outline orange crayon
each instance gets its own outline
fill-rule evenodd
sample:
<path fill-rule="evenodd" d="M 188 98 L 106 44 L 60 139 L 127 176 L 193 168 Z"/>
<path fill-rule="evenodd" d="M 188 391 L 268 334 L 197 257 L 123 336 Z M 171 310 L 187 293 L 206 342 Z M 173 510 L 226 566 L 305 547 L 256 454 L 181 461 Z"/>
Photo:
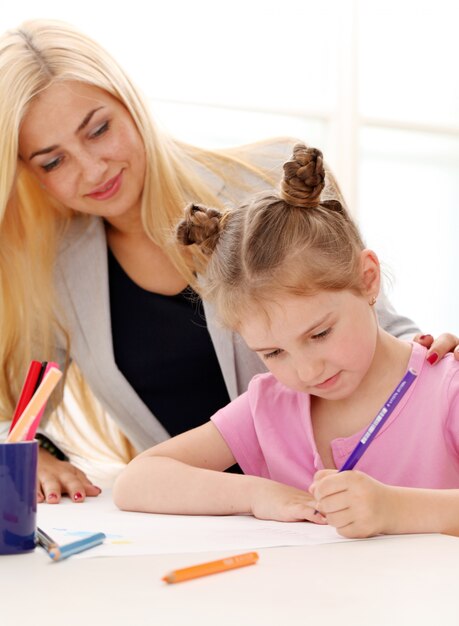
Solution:
<path fill-rule="evenodd" d="M 226 571 L 237 568 L 254 564 L 258 561 L 259 555 L 255 552 L 250 552 L 226 558 L 173 571 L 161 579 L 169 584 L 181 582 L 192 579 Z"/>

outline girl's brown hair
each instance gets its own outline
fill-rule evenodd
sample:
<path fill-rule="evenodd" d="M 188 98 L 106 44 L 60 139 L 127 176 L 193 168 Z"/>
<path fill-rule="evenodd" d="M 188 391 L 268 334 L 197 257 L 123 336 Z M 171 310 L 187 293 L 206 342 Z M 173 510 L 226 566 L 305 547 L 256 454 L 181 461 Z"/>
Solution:
<path fill-rule="evenodd" d="M 360 289 L 359 258 L 364 247 L 359 231 L 340 201 L 332 197 L 326 179 L 322 153 L 316 149 L 297 144 L 289 161 L 284 164 L 284 175 L 279 194 L 258 195 L 250 202 L 225 213 L 193 203 L 186 208 L 185 217 L 177 227 L 177 240 L 184 245 L 195 244 L 200 251 L 209 257 L 207 268 L 200 281 L 200 287 L 203 297 L 213 302 L 222 323 L 236 329 L 240 322 L 240 314 L 255 301 L 266 301 L 280 292 L 309 295 L 320 290 Z"/>

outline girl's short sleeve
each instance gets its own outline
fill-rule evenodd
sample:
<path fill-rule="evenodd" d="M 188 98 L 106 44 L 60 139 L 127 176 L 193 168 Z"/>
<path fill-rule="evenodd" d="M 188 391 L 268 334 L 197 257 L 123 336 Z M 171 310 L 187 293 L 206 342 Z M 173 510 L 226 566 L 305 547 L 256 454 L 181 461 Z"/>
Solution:
<path fill-rule="evenodd" d="M 256 389 L 258 376 L 255 376 L 249 386 L 249 390 L 237 398 L 228 405 L 217 412 L 210 418 L 231 450 L 237 462 L 245 474 L 268 477 L 269 475 L 265 460 L 256 431 L 250 397 L 254 392 L 254 386 Z"/>

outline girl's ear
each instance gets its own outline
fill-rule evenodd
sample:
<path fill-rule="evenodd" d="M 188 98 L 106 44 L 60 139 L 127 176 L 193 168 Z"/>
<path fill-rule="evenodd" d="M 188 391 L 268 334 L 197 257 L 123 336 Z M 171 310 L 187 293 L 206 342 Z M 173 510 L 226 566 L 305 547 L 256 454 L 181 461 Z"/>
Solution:
<path fill-rule="evenodd" d="M 379 293 L 380 289 L 381 273 L 379 259 L 373 250 L 365 249 L 361 253 L 360 262 L 362 282 L 362 289 L 363 295 L 375 300 Z"/>

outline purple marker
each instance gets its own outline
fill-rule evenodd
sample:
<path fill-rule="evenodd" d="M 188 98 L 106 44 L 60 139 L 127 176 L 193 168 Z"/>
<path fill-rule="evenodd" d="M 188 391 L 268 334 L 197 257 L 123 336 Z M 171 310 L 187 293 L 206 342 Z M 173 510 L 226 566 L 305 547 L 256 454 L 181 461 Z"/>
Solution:
<path fill-rule="evenodd" d="M 352 470 L 360 459 L 371 442 L 392 413 L 397 405 L 411 385 L 417 376 L 417 372 L 413 369 L 409 369 L 387 401 L 378 413 L 344 464 L 338 472 Z"/>

